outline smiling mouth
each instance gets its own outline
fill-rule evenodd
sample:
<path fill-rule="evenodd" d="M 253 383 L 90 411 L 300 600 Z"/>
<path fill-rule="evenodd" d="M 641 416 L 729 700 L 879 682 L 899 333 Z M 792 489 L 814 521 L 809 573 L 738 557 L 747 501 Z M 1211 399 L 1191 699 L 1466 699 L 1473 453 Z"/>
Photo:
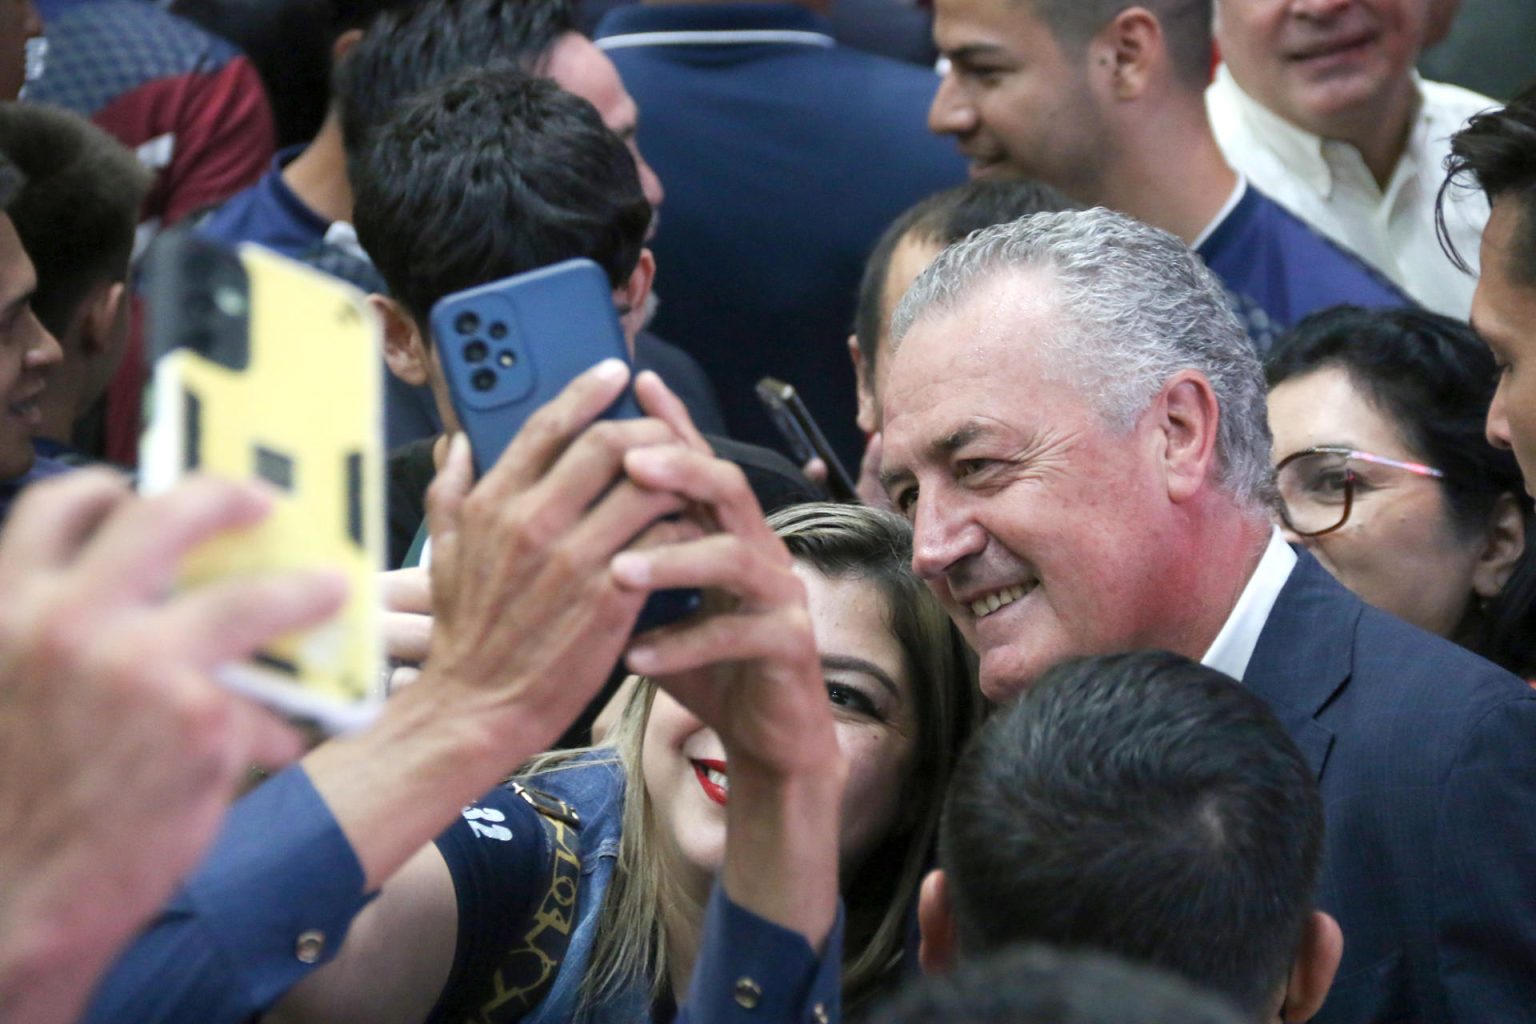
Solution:
<path fill-rule="evenodd" d="M 726 764 L 720 761 L 690 760 L 701 788 L 710 800 L 722 806 L 728 804 L 729 785 Z"/>
<path fill-rule="evenodd" d="M 1033 589 L 1033 585 L 1014 585 L 994 592 L 967 604 L 973 615 L 978 619 L 983 618 L 1017 601 Z"/>
<path fill-rule="evenodd" d="M 1373 33 L 1353 36 L 1318 46 L 1292 55 L 1291 60 L 1298 63 L 1305 63 L 1311 61 L 1319 61 L 1352 53 L 1364 49 L 1376 39 Z"/>

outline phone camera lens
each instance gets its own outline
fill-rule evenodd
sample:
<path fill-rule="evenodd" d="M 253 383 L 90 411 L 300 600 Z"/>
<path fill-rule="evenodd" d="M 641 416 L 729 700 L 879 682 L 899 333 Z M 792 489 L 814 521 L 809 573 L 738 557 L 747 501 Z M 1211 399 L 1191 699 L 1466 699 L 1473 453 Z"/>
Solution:
<path fill-rule="evenodd" d="M 478 391 L 484 392 L 492 390 L 496 384 L 496 374 L 489 369 L 482 368 L 474 373 L 471 378 L 472 386 Z"/>
<path fill-rule="evenodd" d="M 509 350 L 501 350 L 497 355 L 497 364 L 504 368 L 510 368 L 514 366 L 517 360 L 515 354 Z"/>
<path fill-rule="evenodd" d="M 499 341 L 505 339 L 508 333 L 508 329 L 505 323 L 499 321 L 495 321 L 490 324 L 488 328 L 488 333 L 491 339 Z"/>
<path fill-rule="evenodd" d="M 470 363 L 481 363 L 488 357 L 488 347 L 483 341 L 474 340 L 465 344 L 463 351 L 465 360 Z"/>
<path fill-rule="evenodd" d="M 455 321 L 455 329 L 461 334 L 472 334 L 478 330 L 480 325 L 480 319 L 475 313 L 467 311 L 458 315 Z"/>

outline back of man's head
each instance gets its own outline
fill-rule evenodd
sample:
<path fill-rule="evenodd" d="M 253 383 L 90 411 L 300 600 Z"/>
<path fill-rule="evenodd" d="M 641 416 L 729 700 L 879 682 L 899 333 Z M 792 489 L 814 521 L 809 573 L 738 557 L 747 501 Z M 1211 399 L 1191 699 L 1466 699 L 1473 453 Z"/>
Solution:
<path fill-rule="evenodd" d="M 1049 29 L 1065 50 L 1079 54 L 1092 38 L 1123 11 L 1134 7 L 1143 9 L 1156 17 L 1175 80 L 1190 91 L 1203 90 L 1208 81 L 1213 55 L 1212 30 L 1212 0 L 1023 0 Z"/>
<path fill-rule="evenodd" d="M 1242 1024 L 1243 1018 L 1222 1001 L 1175 976 L 1100 953 L 1056 950 L 1042 945 L 1006 949 L 962 964 L 952 971 L 917 978 L 874 1016 L 885 1024 Z"/>
<path fill-rule="evenodd" d="M 505 62 L 537 75 L 550 48 L 561 37 L 577 28 L 572 0 L 429 0 L 423 3 L 400 6 L 379 16 L 343 62 L 336 75 L 335 94 L 341 110 L 343 137 L 350 162 L 354 162 L 365 148 L 370 130 L 383 123 L 400 102 L 460 71 Z"/>
<path fill-rule="evenodd" d="M 112 137 L 83 118 L 62 109 L 36 104 L 0 104 L 0 149 L 27 178 L 7 210 L 39 279 L 31 304 L 42 324 L 57 337 L 64 337 L 80 305 L 92 288 L 104 282 L 120 282 L 126 279 L 141 207 L 152 179 L 133 154 Z"/>
<path fill-rule="evenodd" d="M 1437 220 L 1443 247 L 1452 248 L 1444 223 L 1445 192 L 1450 189 L 1472 188 L 1483 191 L 1490 203 L 1513 205 L 1516 215 L 1511 247 L 1505 260 L 1505 273 L 1515 282 L 1536 287 L 1536 82 L 1505 106 L 1476 115 L 1451 140 L 1451 154 L 1447 162 L 1448 174 L 1437 205 Z M 1452 252 L 1452 256 L 1462 262 L 1465 255 Z"/>
<path fill-rule="evenodd" d="M 394 296 L 422 326 L 437 299 L 456 291 L 571 258 L 585 257 L 599 263 L 616 289 L 624 285 L 637 264 L 651 214 L 630 152 L 586 101 L 505 65 L 460 73 L 401 104 L 375 134 L 354 171 L 356 232 Z"/>
<path fill-rule="evenodd" d="M 1216 671 L 1167 652 L 1143 652 L 1067 662 L 1048 673 L 1015 703 L 998 712 L 974 737 L 956 769 L 940 833 L 940 858 L 959 951 L 966 958 L 1022 941 L 1102 950 L 1168 970 L 1227 998 L 1255 1017 L 1268 1009 L 1282 991 L 1308 925 L 1321 848 L 1323 817 L 1320 795 L 1300 753 L 1260 699 Z"/>

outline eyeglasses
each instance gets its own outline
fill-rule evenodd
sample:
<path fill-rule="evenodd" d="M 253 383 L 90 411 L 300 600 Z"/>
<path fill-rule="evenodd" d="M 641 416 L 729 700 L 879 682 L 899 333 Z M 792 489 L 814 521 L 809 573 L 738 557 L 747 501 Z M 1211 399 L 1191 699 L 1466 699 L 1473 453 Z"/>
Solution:
<path fill-rule="evenodd" d="M 1277 482 L 1281 500 L 1280 513 L 1285 524 L 1292 532 L 1305 537 L 1319 536 L 1338 529 L 1347 522 L 1354 503 L 1356 489 L 1361 483 L 1361 464 L 1408 472 L 1423 477 L 1443 479 L 1445 474 L 1440 470 L 1422 464 L 1394 459 L 1344 447 L 1319 446 L 1298 451 L 1286 457 L 1276 466 Z"/>

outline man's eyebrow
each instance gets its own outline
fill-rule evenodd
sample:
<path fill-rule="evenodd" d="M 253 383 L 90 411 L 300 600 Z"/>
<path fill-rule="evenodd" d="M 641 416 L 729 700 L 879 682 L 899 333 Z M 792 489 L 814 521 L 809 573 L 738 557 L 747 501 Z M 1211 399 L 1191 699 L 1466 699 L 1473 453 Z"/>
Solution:
<path fill-rule="evenodd" d="M 34 299 L 36 289 L 25 292 L 8 300 L 0 299 L 0 318 L 7 317 L 19 309 L 29 304 Z"/>
<path fill-rule="evenodd" d="M 952 62 L 964 62 L 968 63 L 980 59 L 1002 57 L 1011 58 L 1011 53 L 1004 47 L 997 44 L 983 43 L 968 43 L 952 50 L 943 51 L 944 56 Z"/>
<path fill-rule="evenodd" d="M 929 445 L 928 451 L 935 456 L 946 457 L 983 435 L 989 432 L 985 424 L 971 422 L 964 424 Z M 912 478 L 914 474 L 909 469 L 897 468 L 889 471 L 882 471 L 879 475 L 880 484 L 888 491 L 897 484 Z"/>
<path fill-rule="evenodd" d="M 900 690 L 896 683 L 886 671 L 867 659 L 849 655 L 829 654 L 820 658 L 824 670 L 837 670 L 861 673 L 874 679 L 894 697 L 900 699 Z"/>

